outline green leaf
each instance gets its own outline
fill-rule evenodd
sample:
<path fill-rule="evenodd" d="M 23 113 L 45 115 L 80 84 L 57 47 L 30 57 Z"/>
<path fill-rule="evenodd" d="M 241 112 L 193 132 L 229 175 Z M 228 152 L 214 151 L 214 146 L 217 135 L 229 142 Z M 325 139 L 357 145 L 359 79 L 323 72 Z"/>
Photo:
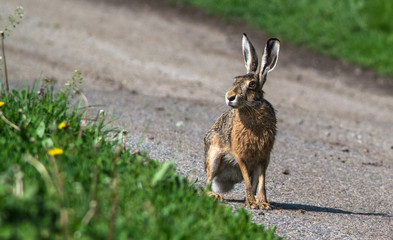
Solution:
<path fill-rule="evenodd" d="M 41 121 L 37 128 L 35 132 L 36 134 L 39 138 L 42 138 L 45 132 L 45 123 L 42 121 Z"/>
<path fill-rule="evenodd" d="M 26 222 L 22 224 L 16 229 L 20 238 L 22 239 L 29 240 L 31 239 L 32 240 L 36 239 L 37 235 L 37 231 L 33 224 L 28 222 Z"/>
<path fill-rule="evenodd" d="M 45 138 L 45 140 L 44 138 L 42 142 L 41 142 L 44 149 L 49 149 L 53 147 L 54 146 L 53 142 L 51 138 Z"/>
<path fill-rule="evenodd" d="M 165 162 L 155 174 L 152 180 L 152 185 L 155 186 L 158 182 L 162 181 L 162 180 L 169 171 L 173 165 L 172 162 Z"/>
<path fill-rule="evenodd" d="M 13 227 L 9 225 L 3 225 L 1 230 L 0 233 L 0 238 L 3 239 L 10 239 L 12 235 L 13 229 Z"/>
<path fill-rule="evenodd" d="M 26 88 L 22 88 L 20 91 L 22 98 L 23 99 L 27 99 L 28 93 L 27 89 Z"/>

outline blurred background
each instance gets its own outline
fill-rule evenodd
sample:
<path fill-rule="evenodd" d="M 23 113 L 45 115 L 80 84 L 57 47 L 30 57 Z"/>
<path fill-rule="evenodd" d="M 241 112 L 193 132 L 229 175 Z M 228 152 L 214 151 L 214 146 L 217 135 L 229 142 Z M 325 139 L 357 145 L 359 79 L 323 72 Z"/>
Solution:
<path fill-rule="evenodd" d="M 388 0 L 349 0 L 345 1 L 337 0 L 326 1 L 322 0 L 234 0 L 170 0 L 174 2 L 189 3 L 205 9 L 211 14 L 223 15 L 227 21 L 244 20 L 255 26 L 296 45 L 302 46 L 312 50 L 358 64 L 362 66 L 371 68 L 381 74 L 393 76 L 393 23 L 392 19 L 393 13 L 393 2 Z"/>

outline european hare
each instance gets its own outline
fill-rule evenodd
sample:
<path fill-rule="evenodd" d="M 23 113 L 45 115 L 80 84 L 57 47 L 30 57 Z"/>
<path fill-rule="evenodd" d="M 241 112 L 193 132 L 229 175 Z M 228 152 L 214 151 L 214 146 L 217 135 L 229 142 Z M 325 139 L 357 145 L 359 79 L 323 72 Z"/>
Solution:
<path fill-rule="evenodd" d="M 212 184 L 212 191 L 209 195 L 222 199 L 221 193 L 229 192 L 235 184 L 244 180 L 246 193 L 245 206 L 250 208 L 269 209 L 269 204 L 266 198 L 265 181 L 265 174 L 269 163 L 270 155 L 275 140 L 276 130 L 276 120 L 275 111 L 271 104 L 264 98 L 262 89 L 268 73 L 274 69 L 278 59 L 280 44 L 279 39 L 269 39 L 264 50 L 259 71 L 257 73 L 258 63 L 257 55 L 253 46 L 244 33 L 242 40 L 242 46 L 247 74 L 235 77 L 232 88 L 225 95 L 226 104 L 232 108 L 225 111 L 208 132 L 204 138 L 205 150 L 205 167 L 208 185 Z"/>

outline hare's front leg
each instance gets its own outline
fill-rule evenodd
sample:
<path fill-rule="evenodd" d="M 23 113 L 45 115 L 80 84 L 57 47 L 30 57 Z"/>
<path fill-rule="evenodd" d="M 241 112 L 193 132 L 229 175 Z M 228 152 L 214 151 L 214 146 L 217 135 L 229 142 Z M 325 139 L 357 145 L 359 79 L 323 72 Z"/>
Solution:
<path fill-rule="evenodd" d="M 265 181 L 266 171 L 269 161 L 269 159 L 265 160 L 267 161 L 262 161 L 262 164 L 259 166 L 260 168 L 259 174 L 260 172 L 259 178 L 258 176 L 259 182 L 258 187 L 256 193 L 257 191 L 257 197 L 256 195 L 257 203 L 259 209 L 270 209 L 270 205 L 268 201 L 267 202 L 266 194 Z"/>
<path fill-rule="evenodd" d="M 234 154 L 236 160 L 239 165 L 245 184 L 245 190 L 246 194 L 245 207 L 248 207 L 253 209 L 257 209 L 258 207 L 257 203 L 255 199 L 255 194 L 253 190 L 250 177 L 245 163 L 244 162 L 238 155 Z"/>

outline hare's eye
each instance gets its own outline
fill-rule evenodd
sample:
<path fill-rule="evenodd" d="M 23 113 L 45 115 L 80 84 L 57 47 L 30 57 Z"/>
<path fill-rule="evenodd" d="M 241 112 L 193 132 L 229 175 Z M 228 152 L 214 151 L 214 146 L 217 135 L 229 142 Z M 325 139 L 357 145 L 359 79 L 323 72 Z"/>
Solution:
<path fill-rule="evenodd" d="M 256 82 L 254 81 L 250 81 L 248 85 L 248 86 L 250 89 L 254 89 L 256 86 Z"/>

